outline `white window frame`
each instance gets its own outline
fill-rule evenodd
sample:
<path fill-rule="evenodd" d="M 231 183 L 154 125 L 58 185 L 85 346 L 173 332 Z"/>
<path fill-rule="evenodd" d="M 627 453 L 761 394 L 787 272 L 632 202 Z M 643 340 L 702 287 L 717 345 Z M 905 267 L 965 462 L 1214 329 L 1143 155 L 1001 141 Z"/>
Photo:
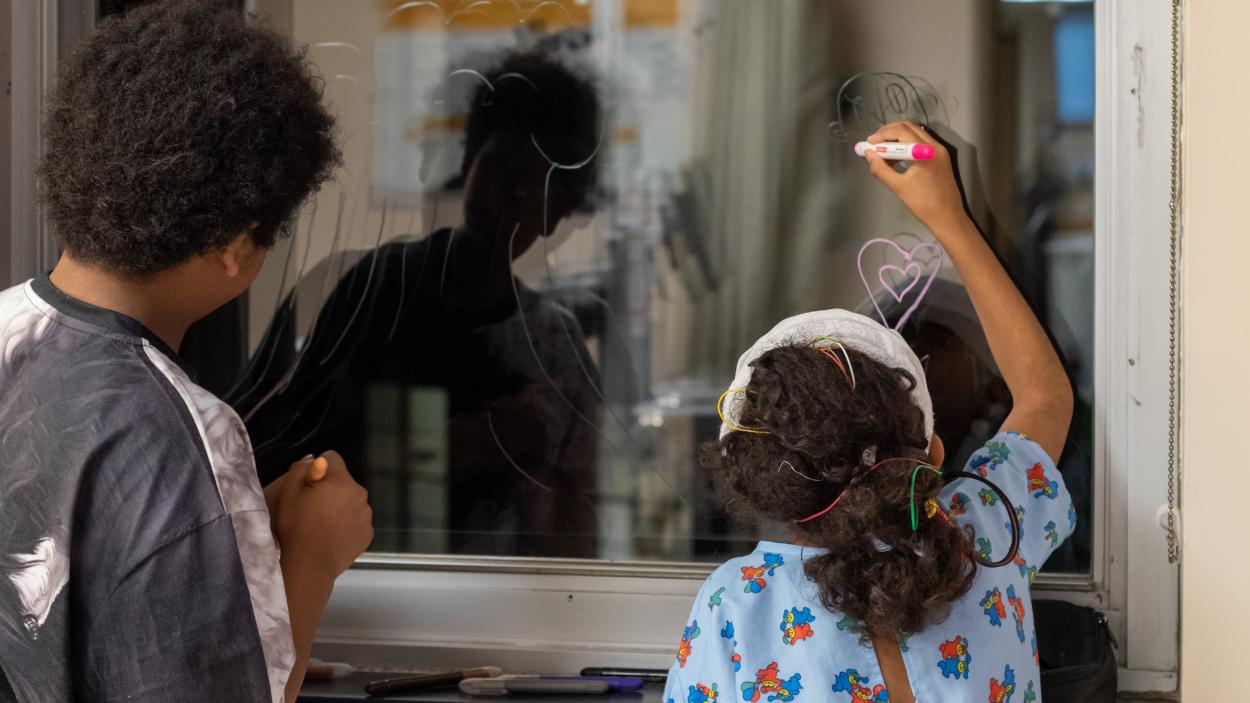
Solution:
<path fill-rule="evenodd" d="M 1098 596 L 1104 598 L 1121 644 L 1121 691 L 1177 691 L 1179 632 L 1179 569 L 1167 561 L 1166 535 L 1160 523 L 1161 509 L 1167 506 L 1169 387 L 1169 297 L 1172 37 L 1170 0 L 1100 0 L 1095 4 L 1097 48 L 1096 187 L 1096 450 L 1095 493 L 1104 516 L 1096 524 L 1094 562 Z"/>
<path fill-rule="evenodd" d="M 1170 2 L 1166 0 L 1096 0 L 1097 55 L 1095 297 L 1095 446 L 1093 551 L 1090 576 L 1042 575 L 1035 589 L 1036 597 L 1061 598 L 1106 612 L 1120 644 L 1120 688 L 1125 691 L 1168 692 L 1177 690 L 1178 571 L 1167 562 L 1165 537 L 1156 513 L 1166 502 L 1168 406 L 1168 282 L 1170 125 Z M 369 554 L 339 580 L 317 640 L 320 655 L 383 666 L 461 666 L 489 660 L 514 669 L 573 672 L 586 665 L 633 665 L 666 668 L 696 592 L 712 567 L 704 564 Z"/>
<path fill-rule="evenodd" d="M 1178 570 L 1166 560 L 1166 541 L 1157 516 L 1166 499 L 1168 423 L 1168 310 L 1170 122 L 1170 0 L 1096 0 L 1097 61 L 1095 279 L 1095 442 L 1093 551 L 1090 576 L 1040 576 L 1035 594 L 1089 605 L 1107 613 L 1119 642 L 1122 691 L 1176 691 L 1178 652 Z M 592 664 L 666 667 L 699 585 L 712 567 L 704 564 L 369 554 L 340 578 L 318 635 L 318 655 L 376 666 L 450 667 L 489 662 L 516 670 L 573 671 Z M 16 282 L 47 269 L 50 243 L 30 196 L 38 141 L 39 89 L 49 84 L 59 31 L 62 44 L 74 28 L 57 25 L 55 9 L 51 15 L 14 16 L 14 39 L 21 27 L 38 29 L 27 43 L 14 42 L 13 147 L 11 274 Z M 95 5 L 89 0 L 58 0 L 57 5 Z M 248 5 L 287 4 L 290 0 L 252 0 Z M 50 3 L 17 3 L 46 9 Z"/>

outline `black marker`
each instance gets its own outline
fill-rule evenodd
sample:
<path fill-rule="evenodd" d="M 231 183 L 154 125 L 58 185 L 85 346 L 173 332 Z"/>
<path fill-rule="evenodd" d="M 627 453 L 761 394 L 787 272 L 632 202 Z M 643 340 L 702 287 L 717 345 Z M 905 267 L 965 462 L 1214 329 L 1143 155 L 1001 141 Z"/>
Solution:
<path fill-rule="evenodd" d="M 457 686 L 462 680 L 477 678 L 488 678 L 500 676 L 503 671 L 497 667 L 482 667 L 474 669 L 445 673 L 416 675 L 370 682 L 365 688 L 366 692 L 371 696 L 383 696 L 437 688 Z"/>
<path fill-rule="evenodd" d="M 652 669 L 607 668 L 592 667 L 582 669 L 580 673 L 582 677 L 622 677 L 639 678 L 648 683 L 665 683 L 668 675 L 667 670 Z"/>

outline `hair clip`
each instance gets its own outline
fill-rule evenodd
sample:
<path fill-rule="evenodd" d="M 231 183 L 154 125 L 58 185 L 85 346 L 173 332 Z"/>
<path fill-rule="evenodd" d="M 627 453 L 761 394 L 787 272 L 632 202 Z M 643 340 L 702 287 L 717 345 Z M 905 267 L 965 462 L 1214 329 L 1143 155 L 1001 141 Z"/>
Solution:
<path fill-rule="evenodd" d="M 928 498 L 925 503 L 926 517 L 930 519 L 936 519 L 946 524 L 950 524 L 950 518 L 934 498 Z"/>
<path fill-rule="evenodd" d="M 871 466 L 876 463 L 877 447 L 874 445 L 864 449 L 861 455 L 861 465 L 867 466 Z"/>
<path fill-rule="evenodd" d="M 916 509 L 915 492 L 915 486 L 918 474 L 922 470 L 928 470 L 940 476 L 942 475 L 940 470 L 933 466 L 923 463 L 918 463 L 912 472 L 909 491 L 910 503 L 910 513 L 911 527 L 914 539 L 918 529 L 919 521 Z M 936 510 L 936 504 L 932 507 Z"/>
<path fill-rule="evenodd" d="M 922 558 L 925 556 L 927 551 L 925 542 L 918 532 L 917 525 L 913 522 L 911 538 L 911 549 L 916 556 Z M 937 502 L 933 498 L 929 498 L 924 501 L 924 506 L 926 518 L 931 519 L 937 517 L 944 522 L 947 522 L 946 516 L 940 509 Z"/>

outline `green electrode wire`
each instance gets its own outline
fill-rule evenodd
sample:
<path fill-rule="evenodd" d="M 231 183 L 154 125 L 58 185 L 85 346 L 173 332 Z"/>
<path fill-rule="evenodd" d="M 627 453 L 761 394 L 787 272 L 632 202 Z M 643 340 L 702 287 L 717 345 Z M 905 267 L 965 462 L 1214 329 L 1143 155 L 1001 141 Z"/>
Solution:
<path fill-rule="evenodd" d="M 942 475 L 940 470 L 922 464 L 918 464 L 913 471 L 911 478 L 909 495 L 910 499 L 910 512 L 911 528 L 914 535 L 918 528 L 918 517 L 916 508 L 915 493 L 915 487 L 918 474 L 920 470 L 927 469 L 940 476 Z"/>

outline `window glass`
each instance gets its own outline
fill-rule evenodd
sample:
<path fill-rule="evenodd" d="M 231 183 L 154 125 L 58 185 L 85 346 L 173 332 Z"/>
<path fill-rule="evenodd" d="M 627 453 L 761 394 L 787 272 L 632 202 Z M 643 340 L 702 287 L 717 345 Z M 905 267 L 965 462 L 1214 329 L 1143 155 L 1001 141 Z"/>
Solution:
<path fill-rule="evenodd" d="M 249 296 L 246 314 L 248 364 L 228 397 L 245 418 L 266 479 L 307 453 L 336 448 L 369 491 L 377 523 L 375 551 L 711 562 L 746 550 L 760 537 L 787 538 L 787 528 L 741 516 L 697 466 L 698 447 L 717 433 L 716 403 L 742 350 L 780 318 L 803 311 L 837 306 L 861 311 L 901 330 L 927 364 L 940 434 L 957 463 L 993 434 L 1011 404 L 959 280 L 926 231 L 866 173 L 851 146 L 886 121 L 924 120 L 955 146 L 971 210 L 1059 346 L 1077 392 L 1078 412 L 1060 465 L 1078 505 L 1079 531 L 1048 564 L 1050 571 L 1089 571 L 1093 374 L 1093 62 L 1091 5 L 959 0 L 757 2 L 753 0 L 293 0 L 290 30 L 324 78 L 326 96 L 339 121 L 345 163 L 336 181 L 305 206 Z"/>

